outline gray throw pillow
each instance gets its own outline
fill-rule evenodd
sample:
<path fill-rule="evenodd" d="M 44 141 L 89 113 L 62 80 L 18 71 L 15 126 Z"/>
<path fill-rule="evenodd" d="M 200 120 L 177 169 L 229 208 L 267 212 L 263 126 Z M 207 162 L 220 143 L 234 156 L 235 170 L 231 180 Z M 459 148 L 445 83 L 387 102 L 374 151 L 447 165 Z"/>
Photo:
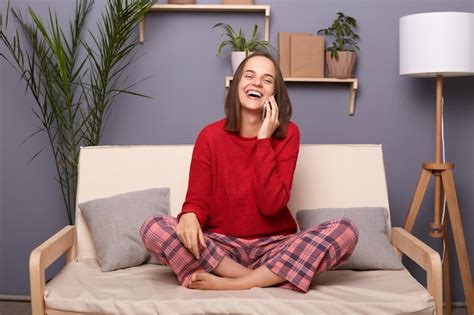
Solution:
<path fill-rule="evenodd" d="M 399 270 L 404 268 L 402 264 L 401 259 L 395 252 L 389 241 L 387 227 L 388 212 L 386 208 L 376 207 L 367 207 L 365 208 L 336 208 L 314 209 L 302 210 L 298 212 L 296 216 L 298 224 L 301 230 L 305 230 L 311 227 L 336 218 L 346 218 L 351 220 L 357 227 L 359 231 L 359 239 L 353 254 L 347 262 L 336 269 L 367 270 L 374 270 L 378 269 L 389 270 Z"/>
<path fill-rule="evenodd" d="M 170 201 L 169 202 L 170 188 L 154 188 L 141 191 L 137 191 L 120 194 L 105 198 L 101 198 L 82 203 L 78 205 L 84 216 L 86 222 L 90 230 L 97 254 L 99 263 L 102 271 L 108 271 L 140 265 L 148 259 L 149 255 L 143 244 L 139 231 L 141 226 L 147 217 L 156 214 L 164 214 L 169 215 Z"/>

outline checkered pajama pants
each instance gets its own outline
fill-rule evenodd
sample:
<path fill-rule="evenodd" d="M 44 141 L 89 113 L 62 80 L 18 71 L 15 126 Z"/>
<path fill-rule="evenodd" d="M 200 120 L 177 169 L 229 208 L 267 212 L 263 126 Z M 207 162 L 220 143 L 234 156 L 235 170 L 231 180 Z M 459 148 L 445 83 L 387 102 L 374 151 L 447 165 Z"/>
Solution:
<path fill-rule="evenodd" d="M 151 255 L 157 258 L 160 263 L 168 266 L 173 270 L 182 286 L 187 287 L 191 275 L 195 272 L 200 271 L 211 272 L 226 255 L 233 260 L 250 269 L 255 269 L 263 265 L 276 274 L 288 281 L 278 286 L 298 291 L 307 292 L 314 276 L 322 272 L 335 267 L 347 261 L 354 250 L 358 237 L 357 228 L 347 219 L 332 220 L 298 233 L 292 235 L 264 237 L 250 240 L 209 232 L 203 232 L 207 248 L 201 250 L 200 258 L 196 259 L 182 244 L 176 235 L 177 219 L 169 216 L 157 215 L 147 219 L 142 226 L 140 232 L 145 246 Z"/>

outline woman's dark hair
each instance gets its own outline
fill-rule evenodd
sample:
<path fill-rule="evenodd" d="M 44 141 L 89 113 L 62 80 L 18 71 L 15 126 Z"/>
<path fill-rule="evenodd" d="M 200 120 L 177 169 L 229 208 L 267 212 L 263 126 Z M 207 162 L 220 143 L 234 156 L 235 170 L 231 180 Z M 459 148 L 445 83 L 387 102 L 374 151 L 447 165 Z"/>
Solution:
<path fill-rule="evenodd" d="M 235 73 L 227 94 L 225 104 L 225 113 L 226 115 L 225 130 L 234 133 L 240 132 L 241 126 L 241 106 L 239 96 L 239 84 L 243 74 L 243 70 L 247 62 L 252 58 L 259 56 L 269 59 L 274 65 L 276 77 L 275 78 L 275 96 L 274 96 L 279 108 L 279 126 L 271 136 L 280 139 L 285 137 L 286 135 L 288 123 L 291 117 L 292 111 L 291 102 L 286 87 L 282 73 L 278 64 L 270 54 L 265 52 L 254 52 L 254 53 L 246 57 L 239 66 Z"/>

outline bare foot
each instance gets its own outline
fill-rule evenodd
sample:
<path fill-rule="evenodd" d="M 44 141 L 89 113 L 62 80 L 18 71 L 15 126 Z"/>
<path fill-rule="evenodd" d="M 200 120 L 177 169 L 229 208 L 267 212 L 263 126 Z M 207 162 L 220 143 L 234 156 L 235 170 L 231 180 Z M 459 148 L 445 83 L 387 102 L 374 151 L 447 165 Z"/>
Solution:
<path fill-rule="evenodd" d="M 188 287 L 192 289 L 211 290 L 218 290 L 239 289 L 235 285 L 234 279 L 222 277 L 217 276 L 209 273 L 203 272 L 198 272 L 191 275 Z"/>
<path fill-rule="evenodd" d="M 192 274 L 189 281 L 188 287 L 192 289 L 211 290 L 238 290 L 249 289 L 255 287 L 266 287 L 285 282 L 285 278 L 279 276 L 271 271 L 264 265 L 239 278 L 235 278 L 221 277 L 207 272 L 199 271 Z"/>

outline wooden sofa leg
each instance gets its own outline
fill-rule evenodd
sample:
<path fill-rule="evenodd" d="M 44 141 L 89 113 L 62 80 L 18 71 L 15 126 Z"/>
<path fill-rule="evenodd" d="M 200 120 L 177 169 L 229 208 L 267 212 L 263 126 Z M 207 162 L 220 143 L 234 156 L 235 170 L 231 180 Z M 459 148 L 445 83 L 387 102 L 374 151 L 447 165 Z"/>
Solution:
<path fill-rule="evenodd" d="M 44 270 L 41 270 L 41 254 L 37 252 L 33 252 L 30 257 L 30 283 L 31 305 L 32 315 L 45 315 L 44 300 L 43 294 L 45 287 L 45 279 Z"/>

